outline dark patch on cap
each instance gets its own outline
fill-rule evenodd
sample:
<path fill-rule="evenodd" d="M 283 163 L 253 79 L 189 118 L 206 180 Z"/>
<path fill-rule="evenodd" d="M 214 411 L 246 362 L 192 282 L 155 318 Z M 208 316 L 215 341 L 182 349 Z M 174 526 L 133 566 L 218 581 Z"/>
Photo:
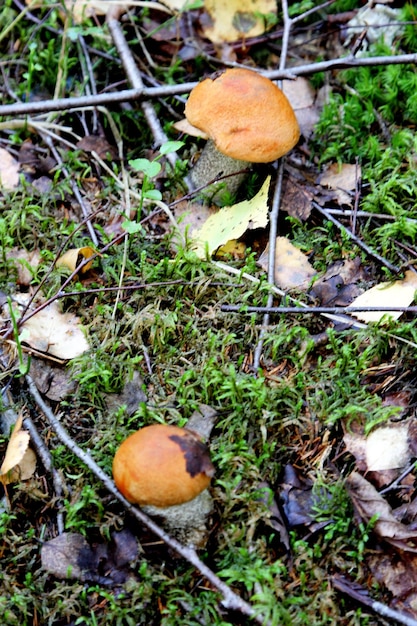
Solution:
<path fill-rule="evenodd" d="M 184 454 L 186 465 L 186 472 L 193 478 L 199 474 L 205 474 L 210 477 L 214 475 L 214 467 L 210 459 L 208 446 L 198 439 L 190 432 L 183 435 L 171 435 L 169 438 L 179 446 Z"/>

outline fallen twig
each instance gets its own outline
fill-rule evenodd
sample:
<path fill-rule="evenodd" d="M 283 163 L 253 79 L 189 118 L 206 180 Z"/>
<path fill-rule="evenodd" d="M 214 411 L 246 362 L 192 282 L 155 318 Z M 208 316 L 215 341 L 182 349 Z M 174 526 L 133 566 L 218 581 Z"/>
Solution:
<path fill-rule="evenodd" d="M 353 583 L 341 576 L 336 575 L 332 577 L 332 582 L 335 589 L 344 593 L 361 604 L 367 607 L 376 614 L 394 621 L 405 626 L 417 626 L 417 621 L 411 616 L 397 610 L 393 609 L 378 601 L 373 600 L 369 595 L 367 590 L 356 583 Z"/>
<path fill-rule="evenodd" d="M 37 114 L 83 107 L 114 104 L 124 102 L 165 97 L 188 93 L 196 86 L 197 82 L 189 82 L 180 84 L 136 89 L 129 89 L 111 93 L 105 93 L 96 95 L 45 100 L 32 102 L 16 103 L 0 106 L 0 116 L 8 116 Z M 364 57 L 357 58 L 349 56 L 338 59 L 297 66 L 286 71 L 280 70 L 265 71 L 261 73 L 272 80 L 295 78 L 299 76 L 307 76 L 326 71 L 367 66 L 376 66 L 398 64 L 417 64 L 417 54 L 405 54 L 374 57 Z"/>

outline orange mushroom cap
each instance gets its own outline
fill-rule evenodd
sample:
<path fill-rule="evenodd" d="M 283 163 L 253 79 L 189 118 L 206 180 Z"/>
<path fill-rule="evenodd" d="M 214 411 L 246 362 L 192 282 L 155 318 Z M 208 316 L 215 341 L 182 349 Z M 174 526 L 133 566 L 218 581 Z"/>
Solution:
<path fill-rule="evenodd" d="M 186 103 L 185 112 L 187 119 L 192 125 L 206 133 L 213 141 L 219 151 L 235 159 L 256 163 L 271 162 L 285 154 L 294 147 L 300 136 L 299 126 L 293 110 L 286 96 L 272 81 L 252 70 L 241 68 L 231 68 L 214 77 L 203 80 L 192 90 Z"/>
<path fill-rule="evenodd" d="M 128 437 L 117 450 L 113 462 L 113 475 L 116 485 L 120 491 L 130 502 L 142 505 L 151 505 L 159 507 L 166 507 L 183 503 L 191 500 L 209 486 L 214 470 L 207 447 L 193 431 L 169 425 L 155 424 L 140 429 Z"/>

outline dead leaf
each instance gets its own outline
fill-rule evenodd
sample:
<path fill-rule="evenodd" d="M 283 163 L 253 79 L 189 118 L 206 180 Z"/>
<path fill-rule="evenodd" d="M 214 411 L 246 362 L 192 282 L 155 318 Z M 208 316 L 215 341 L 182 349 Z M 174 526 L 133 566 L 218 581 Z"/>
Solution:
<path fill-rule="evenodd" d="M 382 426 L 375 429 L 366 437 L 365 450 L 366 464 L 369 471 L 379 471 L 404 468 L 410 462 L 411 456 L 411 452 L 409 447 L 408 434 L 409 429 L 408 422 L 404 422 L 394 423 L 388 426 Z"/>
<path fill-rule="evenodd" d="M 24 286 L 29 286 L 32 281 L 34 272 L 40 264 L 41 258 L 40 252 L 36 250 L 29 252 L 23 249 L 13 248 L 6 252 L 6 258 L 15 261 L 15 265 L 17 269 L 17 284 Z"/>
<path fill-rule="evenodd" d="M 323 305 L 346 306 L 350 305 L 353 299 L 359 295 L 364 290 L 356 283 L 367 279 L 366 272 L 362 265 L 359 256 L 354 259 L 349 259 L 337 261 L 328 268 L 324 275 L 317 279 L 309 293 L 317 302 Z"/>
<path fill-rule="evenodd" d="M 18 186 L 19 182 L 19 177 L 20 163 L 6 150 L 0 147 L 0 188 L 7 190 L 13 190 Z"/>
<path fill-rule="evenodd" d="M 75 392 L 77 384 L 71 377 L 71 372 L 62 365 L 47 362 L 43 359 L 32 356 L 30 363 L 30 373 L 34 381 L 36 386 L 41 393 L 48 398 L 54 401 L 60 401 L 67 397 Z"/>
<path fill-rule="evenodd" d="M 208 139 L 208 135 L 196 127 L 189 123 L 187 119 L 185 118 L 173 123 L 173 127 L 179 132 L 185 133 L 191 136 L 200 137 L 204 139 Z"/>
<path fill-rule="evenodd" d="M 114 146 L 111 145 L 107 140 L 105 136 L 101 135 L 86 135 L 76 144 L 77 148 L 89 153 L 93 152 L 97 153 L 99 157 L 103 159 L 104 161 L 108 160 L 113 161 L 117 158 L 117 152 Z"/>
<path fill-rule="evenodd" d="M 123 584 L 131 574 L 128 565 L 138 557 L 138 547 L 136 538 L 129 529 L 111 534 L 111 542 L 96 544 L 92 547 L 83 536 L 77 533 L 64 533 L 44 543 L 41 549 L 41 560 L 42 568 L 59 579 L 77 579 L 81 581 L 93 581 L 104 585 Z"/>
<path fill-rule="evenodd" d="M 302 289 L 308 286 L 312 278 L 316 273 L 314 269 L 307 259 L 306 255 L 297 248 L 285 237 L 277 237 L 276 241 L 275 258 L 275 284 L 279 287 L 286 290 L 297 288 Z M 259 258 L 258 263 L 266 272 L 268 268 L 269 246 L 268 244 L 264 251 Z"/>
<path fill-rule="evenodd" d="M 378 583 L 385 586 L 391 593 L 393 597 L 397 611 L 402 610 L 406 611 L 415 618 L 417 618 L 417 555 L 406 552 L 392 553 L 392 551 L 387 553 L 379 553 L 374 551 L 367 557 L 367 564 Z M 409 623 L 414 624 L 414 622 L 407 618 L 405 624 Z"/>
<path fill-rule="evenodd" d="M 280 209 L 287 212 L 290 216 L 295 217 L 301 221 L 307 220 L 311 213 L 312 207 L 312 200 L 314 196 L 313 192 L 308 188 L 306 182 L 300 183 L 292 176 L 290 176 L 284 181 L 282 199 Z"/>
<path fill-rule="evenodd" d="M 232 42 L 244 38 L 255 37 L 265 32 L 267 23 L 267 20 L 263 17 L 269 14 L 276 15 L 277 11 L 277 6 L 275 0 L 205 0 L 204 5 L 211 19 L 211 24 L 204 27 L 204 34 L 211 42 L 215 43 Z"/>
<path fill-rule="evenodd" d="M 262 228 L 266 227 L 268 220 L 268 196 L 270 181 L 270 176 L 268 176 L 259 192 L 251 200 L 242 202 L 229 207 L 225 207 L 209 217 L 201 228 L 193 232 L 192 239 L 195 243 L 193 249 L 199 258 L 205 258 L 206 254 L 212 255 L 218 248 L 233 239 L 238 239 L 249 229 Z"/>
<path fill-rule="evenodd" d="M 333 190 L 335 198 L 339 205 L 343 205 L 351 207 L 353 206 L 353 192 L 355 191 L 357 184 L 361 177 L 361 169 L 359 165 L 351 164 L 340 164 L 334 163 L 327 168 L 319 178 L 317 182 L 321 185 L 329 188 Z"/>
<path fill-rule="evenodd" d="M 34 349 L 65 360 L 75 358 L 90 349 L 89 345 L 81 326 L 79 318 L 71 313 L 63 313 L 56 301 L 49 304 L 42 310 L 35 314 L 22 325 L 20 331 L 20 340 Z M 19 316 L 18 304 L 23 308 L 30 299 L 28 294 L 21 294 L 14 297 L 14 305 L 17 309 L 15 314 Z M 32 307 L 40 305 L 42 301 L 38 301 Z M 4 313 L 7 314 L 7 308 Z"/>
<path fill-rule="evenodd" d="M 346 480 L 346 484 L 356 512 L 360 519 L 366 523 L 370 522 L 371 519 L 376 520 L 373 530 L 380 538 L 386 541 L 398 549 L 413 552 L 417 552 L 417 529 L 411 528 L 397 520 L 393 513 L 392 509 L 382 495 L 376 490 L 374 486 L 358 473 L 354 471 Z"/>
<path fill-rule="evenodd" d="M 17 419 L 8 444 L 4 460 L 0 468 L 0 481 L 5 485 L 22 480 L 27 480 L 32 476 L 36 468 L 36 457 L 33 451 L 29 447 L 30 435 L 26 430 L 22 429 L 23 415 L 21 414 Z"/>
<path fill-rule="evenodd" d="M 358 307 L 388 307 L 394 303 L 399 307 L 407 307 L 413 302 L 417 288 L 417 274 L 411 270 L 407 270 L 403 280 L 381 283 L 364 292 L 352 301 L 351 306 Z M 377 311 L 354 313 L 354 316 L 365 322 L 380 322 L 385 315 L 395 320 L 399 318 L 403 313 L 400 311 L 391 311 L 385 312 L 381 311 Z"/>
<path fill-rule="evenodd" d="M 64 533 L 48 541 L 43 544 L 41 550 L 41 561 L 43 569 L 60 579 L 75 579 L 86 580 L 96 567 L 96 563 L 94 559 L 94 554 L 90 546 L 84 537 L 77 533 Z"/>
<path fill-rule="evenodd" d="M 320 110 L 315 103 L 316 93 L 310 82 L 305 77 L 299 77 L 294 80 L 286 80 L 282 81 L 282 89 L 289 100 L 295 113 L 300 129 L 302 135 L 306 138 L 311 136 L 320 116 Z"/>
<path fill-rule="evenodd" d="M 88 246 L 80 248 L 72 249 L 67 250 L 64 254 L 60 256 L 56 262 L 56 267 L 67 267 L 72 273 L 82 261 L 82 258 L 88 259 L 94 256 L 97 252 L 92 248 Z M 86 273 L 92 266 L 92 261 L 84 265 L 80 270 L 80 274 Z"/>
<path fill-rule="evenodd" d="M 112 12 L 117 11 L 114 16 L 124 13 L 129 5 L 129 2 L 120 3 L 118 6 L 113 3 L 106 0 L 65 0 L 66 9 L 71 13 L 73 21 L 77 24 L 82 24 L 88 19 L 94 16 L 105 15 L 112 11 Z"/>

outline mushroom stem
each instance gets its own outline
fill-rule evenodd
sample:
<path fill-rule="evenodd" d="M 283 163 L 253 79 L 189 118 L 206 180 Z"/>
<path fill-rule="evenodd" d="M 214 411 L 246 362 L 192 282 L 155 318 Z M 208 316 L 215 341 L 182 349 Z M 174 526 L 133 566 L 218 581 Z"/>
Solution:
<path fill-rule="evenodd" d="M 191 180 L 195 188 L 199 188 L 204 187 L 203 192 L 205 196 L 210 197 L 210 200 L 219 205 L 224 204 L 223 198 L 226 199 L 227 195 L 235 194 L 248 173 L 241 170 L 245 170 L 251 165 L 248 161 L 237 160 L 224 154 L 217 149 L 213 141 L 209 139 L 196 163 L 190 173 Z M 228 177 L 213 183 L 212 181 L 224 176 Z"/>

